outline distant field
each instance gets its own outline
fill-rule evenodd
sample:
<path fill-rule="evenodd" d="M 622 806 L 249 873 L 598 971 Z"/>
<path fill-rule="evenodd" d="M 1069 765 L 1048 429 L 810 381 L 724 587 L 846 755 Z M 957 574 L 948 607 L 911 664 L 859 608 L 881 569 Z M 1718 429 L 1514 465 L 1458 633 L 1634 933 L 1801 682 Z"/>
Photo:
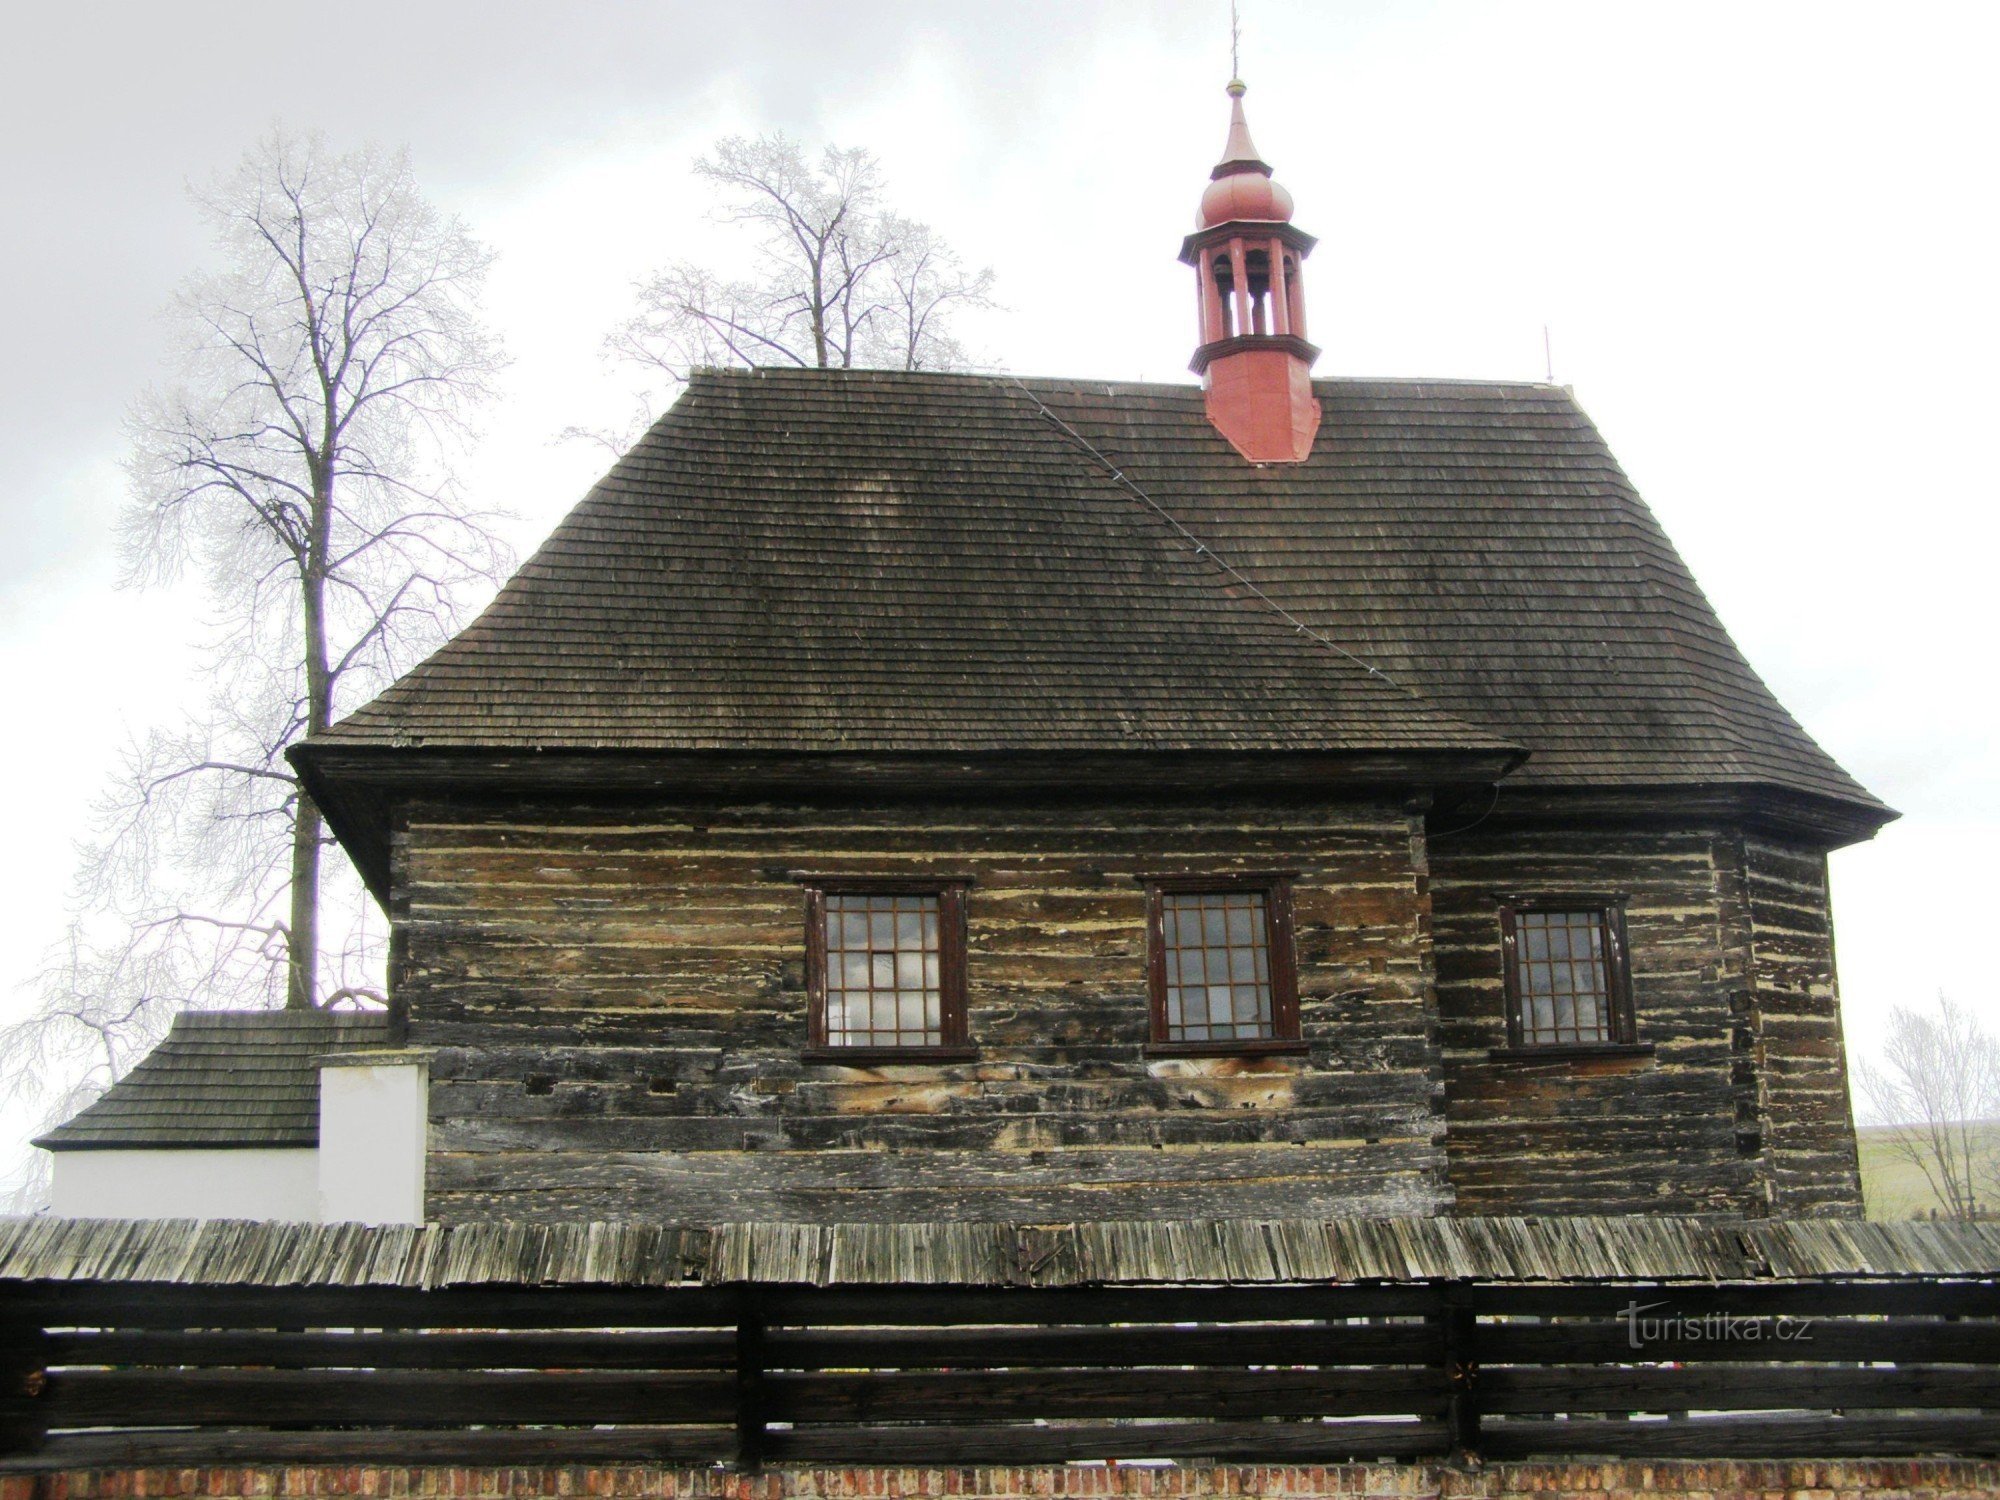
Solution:
<path fill-rule="evenodd" d="M 1859 1129 L 1859 1153 L 1867 1215 L 1874 1219 L 1904 1219 L 1922 1216 L 1942 1206 L 1917 1167 L 1893 1152 L 1893 1141 L 1906 1128 L 1876 1126 Z M 1987 1150 L 2000 1152 L 2000 1122 L 1988 1122 L 1978 1127 Z"/>

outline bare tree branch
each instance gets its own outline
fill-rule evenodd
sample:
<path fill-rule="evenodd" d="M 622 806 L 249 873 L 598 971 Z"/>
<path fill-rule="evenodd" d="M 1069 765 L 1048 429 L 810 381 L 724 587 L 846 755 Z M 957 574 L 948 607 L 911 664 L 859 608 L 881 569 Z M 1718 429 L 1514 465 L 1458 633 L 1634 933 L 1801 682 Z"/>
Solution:
<path fill-rule="evenodd" d="M 486 514 L 461 501 L 450 470 L 503 361 L 477 305 L 492 256 L 463 226 L 419 195 L 406 155 L 367 148 L 340 155 L 314 137 L 272 133 L 234 171 L 195 197 L 219 249 L 214 267 L 186 281 L 171 309 L 180 340 L 174 377 L 140 399 L 131 415 L 130 504 L 122 525 L 127 581 L 137 586 L 193 573 L 204 582 L 215 621 L 206 698 L 181 725 L 154 729 L 136 743 L 81 855 L 72 927 L 44 970 L 35 1013 L 0 1032 L 0 1089 L 65 1114 L 95 1096 L 153 1044 L 177 1009 L 378 1000 L 383 925 L 345 861 L 321 865 L 330 840 L 282 755 L 433 650 L 512 565 Z M 323 942 L 323 920 L 342 934 Z"/>
<path fill-rule="evenodd" d="M 685 381 L 693 369 L 715 365 L 928 370 L 963 368 L 972 362 L 950 328 L 956 312 L 991 305 L 992 271 L 968 271 L 933 229 L 883 209 L 880 165 L 867 150 L 828 147 L 813 161 L 796 141 L 778 135 L 724 138 L 693 169 L 721 195 L 717 217 L 751 231 L 744 275 L 732 279 L 686 261 L 666 266 L 636 286 L 638 309 L 605 340 L 609 356 L 656 376 L 669 389 Z M 650 423 L 656 391 L 648 391 L 637 423 L 621 434 L 574 428 L 565 431 L 620 452 Z"/>
<path fill-rule="evenodd" d="M 1897 1007 L 1880 1061 L 1864 1061 L 1859 1070 L 1864 1093 L 1878 1122 L 1896 1128 L 1886 1136 L 1887 1150 L 1919 1171 L 1950 1218 L 1971 1219 L 1995 1207 L 2000 1165 L 1980 1123 L 2000 1118 L 2000 1039 L 1987 1033 L 1972 1014 L 1940 994 L 1935 1009 L 1923 1012 Z"/>

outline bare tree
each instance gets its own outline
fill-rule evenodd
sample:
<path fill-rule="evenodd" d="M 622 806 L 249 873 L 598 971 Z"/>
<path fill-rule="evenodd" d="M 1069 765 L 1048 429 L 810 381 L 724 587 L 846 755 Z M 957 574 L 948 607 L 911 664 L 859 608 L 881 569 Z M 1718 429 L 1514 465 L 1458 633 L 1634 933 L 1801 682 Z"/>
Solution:
<path fill-rule="evenodd" d="M 969 361 L 951 326 L 955 311 L 990 305 L 993 273 L 969 270 L 930 227 L 884 210 L 880 165 L 866 150 L 828 147 L 813 161 L 798 143 L 781 135 L 726 138 L 694 170 L 722 195 L 721 219 L 744 226 L 752 235 L 748 274 L 731 278 L 687 261 L 664 267 L 638 286 L 638 309 L 606 342 L 612 353 L 678 383 L 694 368 L 711 365 L 960 369 Z"/>
<path fill-rule="evenodd" d="M 1994 1188 L 2000 1185 L 2000 1167 L 1982 1123 L 2000 1118 L 2000 1039 L 1988 1034 L 1972 1014 L 1941 994 L 1933 1011 L 1895 1008 L 1880 1064 L 1865 1060 L 1859 1070 L 1865 1094 L 1878 1122 L 1896 1127 L 1887 1137 L 1889 1151 L 1920 1171 L 1949 1217 L 1970 1220 L 1995 1201 Z"/>
<path fill-rule="evenodd" d="M 180 347 L 175 380 L 143 396 L 131 414 L 130 503 L 123 531 L 129 585 L 198 579 L 215 618 L 206 702 L 179 727 L 155 730 L 135 744 L 83 857 L 73 928 L 43 978 L 40 1008 L 0 1036 L 0 1082 L 64 1113 L 120 1075 L 180 1008 L 281 1003 L 298 1009 L 374 996 L 379 934 L 344 860 L 323 879 L 328 837 L 282 752 L 380 688 L 444 639 L 471 598 L 501 577 L 511 562 L 484 515 L 465 506 L 449 480 L 449 462 L 501 362 L 477 306 L 491 255 L 462 225 L 420 196 L 406 155 L 369 148 L 338 155 L 317 138 L 272 133 L 196 201 L 214 233 L 221 265 L 186 282 L 170 309 Z"/>

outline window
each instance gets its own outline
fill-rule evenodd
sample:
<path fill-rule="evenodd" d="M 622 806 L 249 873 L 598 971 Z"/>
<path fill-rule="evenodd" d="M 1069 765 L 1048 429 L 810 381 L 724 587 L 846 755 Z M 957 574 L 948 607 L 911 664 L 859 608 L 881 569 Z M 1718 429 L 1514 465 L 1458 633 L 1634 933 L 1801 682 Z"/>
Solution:
<path fill-rule="evenodd" d="M 1303 1051 L 1299 1038 L 1289 879 L 1283 876 L 1195 877 L 1173 876 L 1147 880 L 1152 1051 L 1165 1052 Z"/>
<path fill-rule="evenodd" d="M 964 993 L 964 881 L 822 877 L 808 880 L 808 985 L 810 1000 L 810 1053 L 851 1059 L 864 1055 L 928 1056 L 969 1055 Z"/>
<path fill-rule="evenodd" d="M 1526 1049 L 1613 1047 L 1633 1044 L 1634 1036 L 1622 902 L 1571 898 L 1524 902 L 1502 907 L 1502 933 L 1510 1047 Z"/>

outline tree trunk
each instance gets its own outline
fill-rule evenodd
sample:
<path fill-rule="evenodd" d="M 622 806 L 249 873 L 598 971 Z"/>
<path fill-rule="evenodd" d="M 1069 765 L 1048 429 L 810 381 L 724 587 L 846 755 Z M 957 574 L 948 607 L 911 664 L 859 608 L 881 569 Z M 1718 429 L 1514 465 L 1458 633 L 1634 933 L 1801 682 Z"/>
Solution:
<path fill-rule="evenodd" d="M 301 787 L 297 793 L 291 867 L 291 906 L 288 939 L 288 972 L 286 1008 L 296 1010 L 312 1010 L 317 1002 L 318 911 L 321 817 Z"/>
<path fill-rule="evenodd" d="M 301 576 L 307 738 L 315 737 L 330 724 L 331 684 L 325 621 L 325 582 L 332 511 L 334 475 L 333 438 L 329 430 L 326 453 L 318 464 L 319 481 L 315 488 L 313 524 Z M 291 874 L 291 916 L 288 943 L 287 1009 L 316 1009 L 319 942 L 318 904 L 323 819 L 301 784 L 296 789 Z"/>

